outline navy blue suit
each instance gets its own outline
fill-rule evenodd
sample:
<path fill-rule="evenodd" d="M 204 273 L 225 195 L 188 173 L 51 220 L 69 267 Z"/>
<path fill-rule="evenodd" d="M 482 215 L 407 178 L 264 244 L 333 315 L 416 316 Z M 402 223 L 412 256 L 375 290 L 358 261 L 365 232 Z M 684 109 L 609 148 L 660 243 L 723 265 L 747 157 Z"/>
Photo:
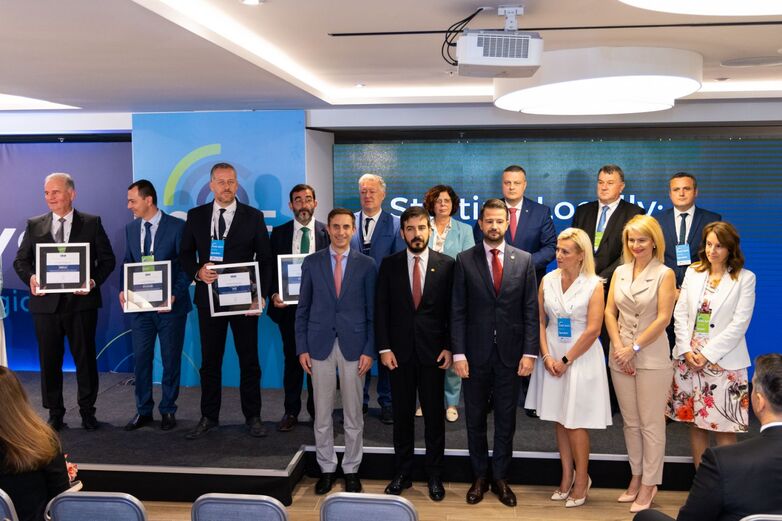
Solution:
<path fill-rule="evenodd" d="M 356 219 L 356 231 L 351 239 L 350 248 L 370 256 L 375 262 L 376 266 L 380 266 L 384 258 L 395 253 L 406 249 L 406 245 L 400 234 L 400 223 L 399 218 L 386 211 L 381 213 L 373 231 L 371 245 L 367 250 L 364 245 L 364 219 L 363 212 L 359 211 L 354 214 Z M 387 368 L 381 364 L 378 364 L 378 380 L 377 384 L 378 402 L 381 407 L 388 407 L 392 405 L 390 380 Z M 371 380 L 371 374 L 367 373 L 364 385 L 364 405 L 369 404 L 369 392 Z"/>
<path fill-rule="evenodd" d="M 553 223 L 551 209 L 524 196 L 521 214 L 517 216 L 518 222 L 515 240 L 511 240 L 510 225 L 505 233 L 505 240 L 507 244 L 531 254 L 538 284 L 539 284 L 546 272 L 547 266 L 555 257 L 557 235 Z M 476 245 L 483 241 L 483 235 L 477 222 L 473 230 Z"/>
<path fill-rule="evenodd" d="M 658 215 L 657 219 L 662 229 L 665 240 L 665 247 L 664 264 L 673 270 L 676 276 L 676 285 L 680 288 L 683 281 L 687 266 L 677 266 L 675 249 L 678 242 L 678 231 L 680 224 L 675 222 L 674 208 L 669 208 Z M 703 229 L 709 223 L 723 220 L 721 215 L 696 206 L 687 240 L 690 252 L 690 259 L 695 262 L 698 258 L 698 251 L 703 241 Z"/>
<path fill-rule="evenodd" d="M 181 360 L 187 314 L 193 309 L 189 294 L 190 279 L 181 268 L 179 261 L 179 249 L 185 222 L 161 211 L 161 218 L 154 236 L 152 251 L 155 261 L 171 260 L 171 282 L 172 294 L 175 299 L 170 313 L 145 312 L 131 314 L 131 336 L 134 355 L 135 389 L 137 413 L 144 416 L 151 416 L 154 406 L 152 391 L 152 375 L 156 336 L 159 337 L 161 357 L 163 367 L 162 388 L 162 396 L 159 408 L 161 414 L 176 413 L 176 401 L 179 391 Z M 141 234 L 142 219 L 136 219 L 125 227 L 126 246 L 124 263 L 137 263 L 142 261 Z"/>

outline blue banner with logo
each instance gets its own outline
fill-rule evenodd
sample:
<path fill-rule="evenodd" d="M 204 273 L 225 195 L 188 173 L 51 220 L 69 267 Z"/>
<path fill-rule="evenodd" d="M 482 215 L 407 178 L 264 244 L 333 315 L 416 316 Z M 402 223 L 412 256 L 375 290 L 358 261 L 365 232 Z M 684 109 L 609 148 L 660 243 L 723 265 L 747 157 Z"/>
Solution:
<path fill-rule="evenodd" d="M 157 187 L 159 208 L 184 220 L 187 210 L 213 200 L 208 184 L 210 168 L 217 162 L 229 162 L 236 168 L 240 187 L 237 193 L 238 200 L 262 210 L 268 227 L 280 224 L 292 218 L 287 205 L 289 191 L 295 184 L 305 182 L 305 113 L 301 111 L 260 111 L 256 112 L 227 112 L 133 115 L 133 179 L 149 179 Z M 282 387 L 283 357 L 279 332 L 275 324 L 265 315 L 260 320 L 259 353 L 263 373 L 262 386 L 268 387 Z M 188 318 L 182 368 L 182 385 L 199 385 L 200 349 L 197 315 L 195 309 Z M 223 386 L 237 386 L 239 381 L 239 367 L 230 332 L 223 365 Z M 156 356 L 155 379 L 159 378 L 161 368 Z"/>

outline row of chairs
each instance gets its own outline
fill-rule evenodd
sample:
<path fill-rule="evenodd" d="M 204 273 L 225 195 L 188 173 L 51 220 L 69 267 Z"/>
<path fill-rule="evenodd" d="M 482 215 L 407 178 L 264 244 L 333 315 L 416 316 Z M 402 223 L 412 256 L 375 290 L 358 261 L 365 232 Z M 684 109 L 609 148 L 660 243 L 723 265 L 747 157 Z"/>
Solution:
<path fill-rule="evenodd" d="M 97 492 L 64 492 L 51 500 L 46 510 L 48 521 L 147 521 L 147 515 L 143 504 L 132 495 L 121 493 Z M 262 495 L 226 494 L 211 493 L 203 495 L 192 504 L 191 521 L 288 521 L 288 516 L 284 505 L 274 498 Z M 418 514 L 412 503 L 402 497 L 373 494 L 336 493 L 327 497 L 321 506 L 320 517 L 321 521 L 354 521 L 363 517 L 370 517 L 387 521 L 418 521 Z M 5 492 L 0 489 L 0 521 L 18 521 L 12 502 Z"/>

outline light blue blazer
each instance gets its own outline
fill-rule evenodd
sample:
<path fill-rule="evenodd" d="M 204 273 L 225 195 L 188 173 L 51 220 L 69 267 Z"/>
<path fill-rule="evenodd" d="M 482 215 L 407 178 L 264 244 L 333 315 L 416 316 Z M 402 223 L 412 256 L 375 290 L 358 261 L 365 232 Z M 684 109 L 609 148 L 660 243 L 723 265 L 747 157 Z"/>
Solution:
<path fill-rule="evenodd" d="M 474 246 L 475 244 L 472 228 L 467 224 L 457 220 L 451 217 L 451 229 L 446 237 L 444 245 L 443 253 L 455 259 L 458 254 Z M 432 218 L 433 232 L 430 234 L 429 247 L 433 249 L 435 244 L 434 221 Z"/>

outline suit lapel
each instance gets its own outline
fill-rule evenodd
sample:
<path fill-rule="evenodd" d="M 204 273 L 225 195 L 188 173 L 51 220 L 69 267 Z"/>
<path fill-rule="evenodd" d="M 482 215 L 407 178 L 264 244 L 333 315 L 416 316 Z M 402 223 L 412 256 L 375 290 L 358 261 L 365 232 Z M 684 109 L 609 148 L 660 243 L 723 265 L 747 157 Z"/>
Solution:
<path fill-rule="evenodd" d="M 341 284 L 340 293 L 338 300 L 343 297 L 347 289 L 353 278 L 352 275 L 356 268 L 357 256 L 359 255 L 354 249 L 350 249 L 348 253 L 347 261 L 346 266 L 344 271 Z M 334 285 L 332 281 L 332 286 Z M 333 281 L 333 274 L 332 279 Z M 336 289 L 335 292 L 336 295 Z"/>
<path fill-rule="evenodd" d="M 410 277 L 408 272 L 407 259 L 407 250 L 406 250 L 399 256 L 399 260 L 396 264 L 396 268 L 398 271 L 397 276 L 392 279 L 395 280 L 404 281 L 404 285 L 406 289 L 402 291 L 405 301 L 411 310 L 415 311 L 415 308 L 412 295 L 412 289 L 410 283 Z M 423 295 L 426 291 L 426 280 L 425 278 L 424 289 L 422 296 L 423 301 Z M 431 253 L 430 255 L 430 263 L 431 261 Z"/>
<path fill-rule="evenodd" d="M 656 279 L 655 274 L 656 268 L 659 263 L 660 262 L 653 258 L 639 275 L 631 282 L 630 289 L 632 299 L 635 301 L 640 294 L 652 290 Z"/>
<path fill-rule="evenodd" d="M 136 262 L 140 262 L 141 258 L 140 233 L 141 227 L 144 220 L 139 218 L 134 220 L 130 229 L 131 233 L 129 238 L 130 242 L 129 247 L 132 259 Z M 158 235 L 160 232 L 163 222 L 161 218 L 161 225 L 158 230 Z"/>
<path fill-rule="evenodd" d="M 613 236 L 616 228 L 620 226 L 618 223 L 622 222 L 624 225 L 624 209 L 621 199 L 617 207 L 610 216 L 604 230 L 603 238 L 597 251 L 599 251 L 604 248 L 606 243 L 607 243 L 606 238 Z M 594 230 L 592 230 L 592 234 L 594 235 Z"/>
<path fill-rule="evenodd" d="M 322 271 L 322 276 L 327 282 L 327 286 L 333 299 L 336 301 L 337 299 L 333 271 L 331 267 L 331 257 L 330 250 L 326 250 L 325 254 L 322 257 L 322 262 L 320 262 L 320 267 Z M 344 276 L 342 286 L 344 287 Z"/>
<path fill-rule="evenodd" d="M 506 244 L 504 255 L 503 270 L 500 293 L 507 286 L 506 281 L 515 274 L 514 273 L 517 269 L 519 260 L 514 251 L 509 251 L 509 246 Z M 518 237 L 518 230 L 517 235 Z"/>
<path fill-rule="evenodd" d="M 736 285 L 737 281 L 732 278 L 729 273 L 725 273 L 722 278 L 712 298 L 711 305 L 712 316 L 714 316 L 733 290 Z"/>
<path fill-rule="evenodd" d="M 599 202 L 592 203 L 587 203 L 585 206 L 587 207 L 585 211 L 587 212 L 585 226 L 586 229 L 584 230 L 588 235 L 592 244 L 594 244 L 595 238 L 595 231 L 597 223 L 597 216 L 598 212 Z"/>
<path fill-rule="evenodd" d="M 693 244 L 700 245 L 701 239 L 700 237 L 695 237 L 695 233 L 700 227 L 700 223 L 702 219 L 702 213 L 696 206 L 694 213 L 689 233 L 687 239 L 687 244 L 691 245 Z"/>
<path fill-rule="evenodd" d="M 479 272 L 484 281 L 486 288 L 495 299 L 497 296 L 494 287 L 492 276 L 489 270 L 486 258 L 484 243 L 481 242 L 475 247 L 473 259 L 475 263 L 477 271 Z"/>
<path fill-rule="evenodd" d="M 635 301 L 632 290 L 632 285 L 633 281 L 632 277 L 633 273 L 633 268 L 631 264 L 630 270 L 622 270 L 617 276 L 617 284 L 619 289 L 626 297 L 632 301 Z"/>
<path fill-rule="evenodd" d="M 80 236 L 82 230 L 83 224 L 83 219 L 78 211 L 74 210 L 73 216 L 73 220 L 69 237 L 67 242 L 78 242 L 77 238 Z"/>
<path fill-rule="evenodd" d="M 37 235 L 41 237 L 48 237 L 53 243 L 55 239 L 52 232 L 52 228 L 53 214 L 50 212 L 45 215 L 39 223 L 40 228 L 37 232 Z"/>
<path fill-rule="evenodd" d="M 164 244 L 165 239 L 169 229 L 168 225 L 169 223 L 169 216 L 161 211 L 161 218 L 158 225 L 154 238 L 153 249 L 153 253 L 160 249 L 160 245 Z M 135 241 L 136 245 L 140 248 L 140 237 L 139 240 Z M 140 234 L 140 227 L 139 232 Z"/>

